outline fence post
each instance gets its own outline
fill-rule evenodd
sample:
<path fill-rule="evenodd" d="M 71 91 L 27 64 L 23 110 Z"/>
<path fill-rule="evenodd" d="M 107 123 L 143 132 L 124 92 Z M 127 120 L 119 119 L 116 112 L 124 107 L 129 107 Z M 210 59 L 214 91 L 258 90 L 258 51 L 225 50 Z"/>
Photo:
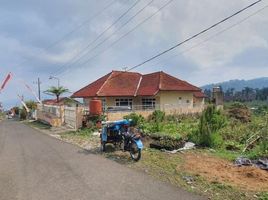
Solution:
<path fill-rule="evenodd" d="M 78 104 L 76 104 L 75 111 L 75 127 L 74 127 L 77 132 L 78 129 L 78 119 L 79 121 L 78 116 Z"/>

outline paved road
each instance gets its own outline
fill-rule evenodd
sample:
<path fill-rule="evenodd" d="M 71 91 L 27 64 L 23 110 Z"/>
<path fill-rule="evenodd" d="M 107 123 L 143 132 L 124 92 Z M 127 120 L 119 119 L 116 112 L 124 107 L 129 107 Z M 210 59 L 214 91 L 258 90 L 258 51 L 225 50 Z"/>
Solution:
<path fill-rule="evenodd" d="M 46 135 L 18 122 L 8 120 L 0 122 L 0 200 L 100 200 L 108 199 L 115 200 L 130 200 L 134 199 L 139 200 L 147 199 L 158 200 L 173 200 L 178 199 L 187 200 L 202 199 L 201 197 L 190 194 L 182 190 L 161 182 L 159 182 L 141 173 L 132 170 L 112 161 L 99 156 L 86 153 L 78 147 L 65 143 Z"/>

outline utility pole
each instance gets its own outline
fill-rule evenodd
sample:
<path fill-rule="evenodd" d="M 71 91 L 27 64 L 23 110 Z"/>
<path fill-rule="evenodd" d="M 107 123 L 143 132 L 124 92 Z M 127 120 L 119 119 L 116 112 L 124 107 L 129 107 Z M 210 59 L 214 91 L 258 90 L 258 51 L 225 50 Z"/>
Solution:
<path fill-rule="evenodd" d="M 41 83 L 39 76 L 37 82 L 35 82 L 33 83 L 38 85 L 38 97 L 41 102 L 41 91 L 40 87 Z"/>
<path fill-rule="evenodd" d="M 40 102 L 41 100 L 41 91 L 40 87 L 41 81 L 40 83 L 40 78 L 38 78 L 38 95 Z"/>

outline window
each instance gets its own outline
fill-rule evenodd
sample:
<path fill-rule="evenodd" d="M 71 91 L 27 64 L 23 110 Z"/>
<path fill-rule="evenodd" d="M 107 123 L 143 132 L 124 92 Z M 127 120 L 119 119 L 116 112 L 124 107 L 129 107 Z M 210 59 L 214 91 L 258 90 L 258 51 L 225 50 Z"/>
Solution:
<path fill-rule="evenodd" d="M 120 99 L 117 99 L 115 100 L 116 106 L 121 106 L 132 107 L 132 99 L 124 98 Z"/>
<path fill-rule="evenodd" d="M 155 105 L 156 101 L 154 98 L 143 98 L 142 101 L 142 108 L 145 109 L 155 109 Z"/>
<path fill-rule="evenodd" d="M 102 109 L 105 110 L 106 108 L 106 99 L 102 99 Z"/>
<path fill-rule="evenodd" d="M 182 97 L 178 97 L 178 104 L 182 104 Z"/>
<path fill-rule="evenodd" d="M 190 100 L 186 100 L 186 103 L 190 103 Z"/>

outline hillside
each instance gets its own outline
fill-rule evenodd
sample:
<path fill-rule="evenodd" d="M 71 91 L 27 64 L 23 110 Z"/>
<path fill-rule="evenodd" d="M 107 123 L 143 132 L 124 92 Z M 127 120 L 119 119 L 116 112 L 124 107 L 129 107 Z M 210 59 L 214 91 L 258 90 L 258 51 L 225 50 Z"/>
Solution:
<path fill-rule="evenodd" d="M 201 87 L 203 89 L 211 89 L 215 86 L 222 86 L 223 90 L 225 91 L 229 88 L 233 88 L 237 91 L 240 91 L 246 87 L 255 88 L 253 89 L 258 88 L 260 89 L 264 87 L 268 87 L 268 77 L 261 77 L 263 78 L 259 78 L 248 80 L 241 80 L 235 79 L 237 80 L 232 80 L 224 82 L 218 83 L 209 84 Z"/>

